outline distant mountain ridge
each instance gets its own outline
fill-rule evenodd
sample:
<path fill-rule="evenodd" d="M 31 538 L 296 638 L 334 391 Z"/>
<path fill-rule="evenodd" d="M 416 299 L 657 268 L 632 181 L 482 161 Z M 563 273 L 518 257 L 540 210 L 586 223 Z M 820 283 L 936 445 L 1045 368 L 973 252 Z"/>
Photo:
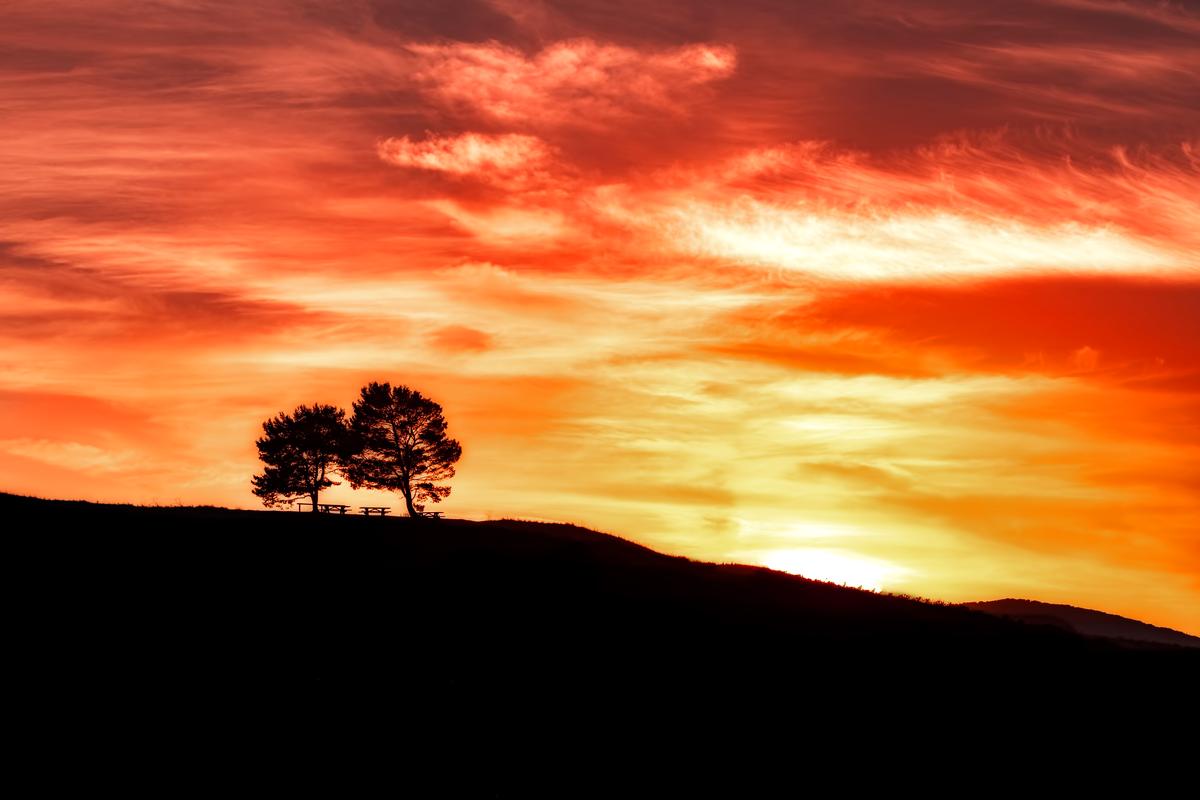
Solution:
<path fill-rule="evenodd" d="M 1137 620 L 1099 611 L 1062 604 L 1056 604 L 1024 599 L 1008 598 L 993 601 L 971 602 L 962 604 L 972 609 L 1033 624 L 1051 625 L 1083 635 L 1109 639 L 1172 645 L 1187 647 L 1200 648 L 1200 638 L 1173 629 L 1156 626 Z"/>

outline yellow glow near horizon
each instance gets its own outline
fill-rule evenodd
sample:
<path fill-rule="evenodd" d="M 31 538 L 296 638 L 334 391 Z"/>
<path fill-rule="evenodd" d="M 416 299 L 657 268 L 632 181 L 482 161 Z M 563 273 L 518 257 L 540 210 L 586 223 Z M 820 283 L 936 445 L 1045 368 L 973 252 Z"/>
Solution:
<path fill-rule="evenodd" d="M 875 591 L 882 591 L 891 580 L 910 573 L 909 569 L 880 559 L 867 557 L 845 550 L 825 548 L 794 548 L 771 551 L 760 557 L 761 563 L 769 568 L 810 578 Z"/>

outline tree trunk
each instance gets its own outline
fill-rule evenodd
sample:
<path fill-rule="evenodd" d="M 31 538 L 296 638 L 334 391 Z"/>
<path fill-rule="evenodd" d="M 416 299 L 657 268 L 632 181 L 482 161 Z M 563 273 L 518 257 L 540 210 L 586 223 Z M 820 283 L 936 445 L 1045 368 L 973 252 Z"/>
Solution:
<path fill-rule="evenodd" d="M 406 504 L 408 516 L 411 518 L 421 516 L 421 513 L 416 510 L 413 503 L 411 490 L 402 489 L 402 493 Z"/>
<path fill-rule="evenodd" d="M 310 494 L 312 507 L 311 509 L 314 513 L 318 511 L 318 501 L 319 491 L 314 491 Z"/>

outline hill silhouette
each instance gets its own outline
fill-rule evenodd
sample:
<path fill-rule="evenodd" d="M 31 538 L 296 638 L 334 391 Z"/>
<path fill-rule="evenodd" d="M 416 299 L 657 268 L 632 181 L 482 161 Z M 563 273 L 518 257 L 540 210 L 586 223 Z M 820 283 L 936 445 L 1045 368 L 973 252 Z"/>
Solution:
<path fill-rule="evenodd" d="M 117 704 L 124 715 L 133 703 L 255 703 L 271 698 L 307 714 L 333 703 L 388 711 L 388 716 L 453 727 L 511 724 L 554 718 L 563 728 L 652 709 L 661 721 L 689 714 L 792 712 L 846 719 L 902 706 L 910 716 L 1003 709 L 1013 697 L 1094 703 L 1093 680 L 1108 679 L 1105 704 L 1120 705 L 1110 687 L 1135 683 L 1169 694 L 1195 674 L 1200 651 L 1163 645 L 1128 646 L 1048 626 L 1029 625 L 972 609 L 847 588 L 751 566 L 711 564 L 665 555 L 625 540 L 570 525 L 513 521 L 418 520 L 195 508 L 106 505 L 0 495 L 22 605 L 21 619 L 32 668 L 59 702 Z"/>
<path fill-rule="evenodd" d="M 1031 600 L 1007 598 L 999 600 L 965 603 L 969 608 L 1028 623 L 1058 626 L 1082 635 L 1133 643 L 1141 642 L 1200 648 L 1200 638 L 1173 629 L 1151 625 L 1140 621 L 1104 612 L 1062 604 L 1054 604 Z"/>

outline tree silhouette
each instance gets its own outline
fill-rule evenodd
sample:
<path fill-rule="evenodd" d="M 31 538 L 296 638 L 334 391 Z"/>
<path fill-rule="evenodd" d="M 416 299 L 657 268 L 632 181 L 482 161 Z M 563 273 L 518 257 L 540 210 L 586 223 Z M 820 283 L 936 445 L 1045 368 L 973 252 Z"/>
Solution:
<path fill-rule="evenodd" d="M 454 477 L 454 465 L 461 456 L 461 444 L 446 435 L 447 424 L 440 405 L 408 387 L 372 382 L 361 389 L 360 398 L 354 402 L 350 425 L 352 444 L 343 472 L 354 488 L 364 487 L 397 491 L 402 494 L 410 517 L 421 516 L 425 501 L 437 503 L 450 494 L 450 487 L 437 484 Z"/>
<path fill-rule="evenodd" d="M 261 461 L 266 465 L 263 473 L 252 477 L 252 491 L 269 507 L 286 506 L 301 497 L 309 496 L 314 513 L 318 510 L 318 492 L 336 483 L 328 477 L 346 457 L 348 451 L 349 431 L 343 410 L 330 405 L 315 404 L 311 406 L 300 405 L 292 414 L 281 413 L 263 423 L 264 436 L 256 441 Z"/>

